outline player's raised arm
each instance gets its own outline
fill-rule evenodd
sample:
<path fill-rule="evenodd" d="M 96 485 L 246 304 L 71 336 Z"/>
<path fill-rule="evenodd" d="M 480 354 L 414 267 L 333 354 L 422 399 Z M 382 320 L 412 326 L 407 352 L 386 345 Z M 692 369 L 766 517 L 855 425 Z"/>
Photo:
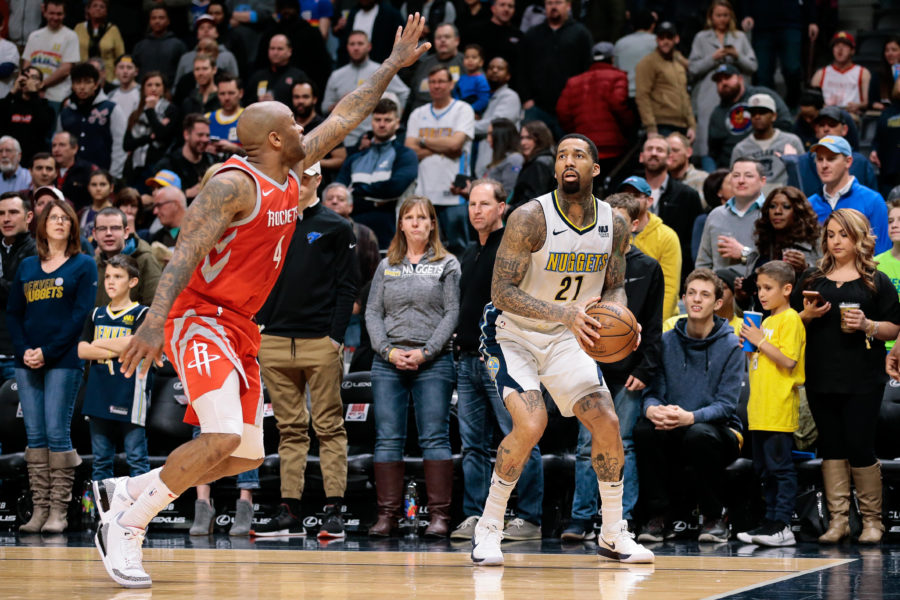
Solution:
<path fill-rule="evenodd" d="M 627 299 L 624 285 L 625 283 L 626 261 L 625 254 L 628 247 L 630 232 L 627 222 L 617 211 L 613 211 L 613 232 L 612 249 L 606 271 L 602 296 L 602 300 L 614 302 L 627 306 Z"/>
<path fill-rule="evenodd" d="M 425 26 L 425 18 L 417 13 L 410 15 L 405 28 L 398 28 L 392 53 L 368 80 L 338 102 L 328 118 L 304 139 L 304 147 L 306 154 L 304 161 L 304 168 L 317 162 L 329 152 L 368 116 L 381 98 L 391 80 L 401 68 L 414 64 L 431 46 L 430 42 L 417 45 Z"/>
<path fill-rule="evenodd" d="M 231 170 L 214 176 L 201 191 L 186 212 L 172 257 L 162 273 L 150 308 L 143 323 L 134 334 L 133 338 L 120 358 L 122 372 L 130 377 L 143 360 L 142 373 L 149 369 L 151 361 L 160 361 L 163 344 L 163 329 L 168 314 L 178 294 L 185 288 L 198 264 L 209 252 L 236 216 L 252 210 L 256 196 L 254 184 L 247 175 L 235 170 Z"/>

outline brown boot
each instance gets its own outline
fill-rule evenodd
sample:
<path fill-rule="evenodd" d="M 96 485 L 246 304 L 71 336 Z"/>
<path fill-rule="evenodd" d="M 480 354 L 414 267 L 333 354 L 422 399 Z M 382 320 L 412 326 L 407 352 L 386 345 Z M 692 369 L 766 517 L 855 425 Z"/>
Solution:
<path fill-rule="evenodd" d="M 369 530 L 368 535 L 378 537 L 387 537 L 397 529 L 399 520 L 402 515 L 402 505 L 405 465 L 403 461 L 395 461 L 391 462 L 374 462 L 375 483 L 378 509 L 378 520 Z"/>
<path fill-rule="evenodd" d="M 822 471 L 826 498 L 829 515 L 829 525 L 827 531 L 818 538 L 820 544 L 836 544 L 849 535 L 850 479 L 850 468 L 847 460 L 822 460 Z"/>
<path fill-rule="evenodd" d="M 67 527 L 67 517 L 68 507 L 72 497 L 72 491 L 75 475 L 75 468 L 83 462 L 74 449 L 66 452 L 49 452 L 50 480 L 50 508 L 49 517 L 41 529 L 41 533 L 62 533 Z"/>
<path fill-rule="evenodd" d="M 423 460 L 427 498 L 427 502 L 430 518 L 430 523 L 425 532 L 425 537 L 447 537 L 449 533 L 450 507 L 452 494 L 453 464 L 452 460 Z"/>
<path fill-rule="evenodd" d="M 856 489 L 862 521 L 862 529 L 859 539 L 859 543 L 866 544 L 876 544 L 881 541 L 884 530 L 882 519 L 882 484 L 880 463 L 876 462 L 873 466 L 861 468 L 851 468 L 852 477 Z"/>
<path fill-rule="evenodd" d="M 33 510 L 31 518 L 28 522 L 20 526 L 19 531 L 25 533 L 40 533 L 41 529 L 48 518 L 49 512 L 50 477 L 49 464 L 49 448 L 25 448 L 25 455 L 33 503 Z"/>

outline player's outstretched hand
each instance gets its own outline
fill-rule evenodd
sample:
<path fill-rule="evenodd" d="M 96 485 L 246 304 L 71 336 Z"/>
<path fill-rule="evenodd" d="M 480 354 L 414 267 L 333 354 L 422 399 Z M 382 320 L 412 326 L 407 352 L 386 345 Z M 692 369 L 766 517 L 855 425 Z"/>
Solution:
<path fill-rule="evenodd" d="M 427 42 L 420 45 L 418 43 L 424 31 L 426 22 L 425 18 L 418 13 L 408 16 L 406 27 L 402 28 L 398 27 L 392 52 L 388 60 L 392 61 L 399 67 L 405 67 L 413 64 L 426 52 L 430 49 L 431 44 Z"/>
<path fill-rule="evenodd" d="M 138 378 L 144 378 L 149 370 L 151 363 L 155 363 L 159 367 L 163 366 L 161 358 L 163 347 L 164 339 L 162 326 L 154 326 L 146 320 L 137 330 L 126 348 L 119 357 L 119 361 L 122 365 L 120 371 L 130 378 L 138 368 Z"/>

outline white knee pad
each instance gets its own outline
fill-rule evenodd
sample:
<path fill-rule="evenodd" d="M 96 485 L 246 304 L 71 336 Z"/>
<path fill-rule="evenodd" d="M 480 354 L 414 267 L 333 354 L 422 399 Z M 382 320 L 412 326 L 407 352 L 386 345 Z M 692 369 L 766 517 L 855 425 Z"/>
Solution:
<path fill-rule="evenodd" d="M 230 455 L 234 457 L 256 460 L 264 458 L 263 433 L 263 428 L 244 423 L 242 436 L 240 446 Z"/>

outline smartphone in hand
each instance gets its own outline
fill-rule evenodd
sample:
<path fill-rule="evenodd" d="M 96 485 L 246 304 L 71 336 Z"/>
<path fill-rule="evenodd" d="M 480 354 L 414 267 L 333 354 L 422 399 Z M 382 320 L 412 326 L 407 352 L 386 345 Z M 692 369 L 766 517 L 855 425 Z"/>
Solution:
<path fill-rule="evenodd" d="M 802 293 L 804 298 L 808 299 L 812 302 L 817 306 L 823 306 L 826 302 L 824 298 L 820 292 L 811 290 L 804 290 Z"/>

